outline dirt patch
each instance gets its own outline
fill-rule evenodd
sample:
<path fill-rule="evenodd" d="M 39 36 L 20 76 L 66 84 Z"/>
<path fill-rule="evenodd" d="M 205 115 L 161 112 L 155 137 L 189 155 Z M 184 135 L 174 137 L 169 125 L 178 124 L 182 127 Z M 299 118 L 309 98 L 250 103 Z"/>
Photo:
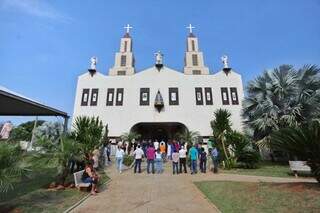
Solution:
<path fill-rule="evenodd" d="M 21 210 L 13 206 L 7 205 L 0 205 L 0 212 L 15 212 L 13 213 L 19 212 L 23 212 Z"/>
<path fill-rule="evenodd" d="M 276 183 L 272 184 L 272 187 L 275 187 L 279 189 L 288 191 L 296 193 L 301 193 L 307 191 L 311 193 L 315 193 L 316 195 L 320 195 L 320 185 L 316 183 L 303 183 L 299 182 L 297 183 Z"/>

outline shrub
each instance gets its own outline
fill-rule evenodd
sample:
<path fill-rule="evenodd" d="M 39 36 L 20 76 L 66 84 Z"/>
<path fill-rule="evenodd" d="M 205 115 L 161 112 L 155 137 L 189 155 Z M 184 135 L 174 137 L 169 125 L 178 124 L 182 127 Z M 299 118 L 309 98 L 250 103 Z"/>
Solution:
<path fill-rule="evenodd" d="M 257 168 L 257 166 L 260 160 L 260 156 L 259 152 L 255 149 L 254 149 L 253 145 L 249 139 L 244 135 L 240 133 L 235 131 L 231 131 L 226 135 L 226 139 L 231 146 L 231 151 L 232 151 L 237 163 L 236 165 L 239 167 L 242 167 L 250 169 Z"/>
<path fill-rule="evenodd" d="M 123 161 L 123 163 L 124 165 L 129 167 L 130 166 L 131 166 L 134 160 L 134 157 L 129 155 L 125 155 Z"/>
<path fill-rule="evenodd" d="M 293 127 L 285 128 L 271 134 L 271 140 L 270 142 L 271 148 L 283 151 L 297 157 L 301 160 L 306 160 L 311 169 L 312 174 L 320 184 L 320 122 L 315 121 L 307 125 L 300 127 Z"/>

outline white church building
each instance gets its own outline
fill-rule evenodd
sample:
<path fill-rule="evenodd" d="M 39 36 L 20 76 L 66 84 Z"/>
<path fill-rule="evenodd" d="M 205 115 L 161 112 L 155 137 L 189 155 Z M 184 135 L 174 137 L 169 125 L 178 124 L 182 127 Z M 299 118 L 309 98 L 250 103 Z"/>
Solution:
<path fill-rule="evenodd" d="M 129 32 L 131 26 L 127 25 L 127 30 L 120 43 L 120 50 L 116 53 L 114 65 L 107 75 L 96 71 L 96 58 L 91 58 L 91 68 L 86 72 L 78 77 L 74 106 L 73 122 L 77 116 L 99 116 L 103 123 L 108 125 L 110 137 L 115 139 L 120 137 L 124 132 L 134 131 L 142 134 L 142 139 L 163 140 L 173 139 L 177 133 L 185 130 L 198 131 L 204 140 L 212 136 L 210 121 L 214 119 L 214 113 L 218 108 L 227 109 L 231 114 L 232 127 L 238 131 L 242 131 L 242 120 L 241 115 L 243 94 L 243 86 L 241 76 L 228 66 L 227 56 L 222 57 L 223 64 L 221 70 L 213 74 L 209 73 L 209 68 L 205 66 L 203 54 L 200 50 L 197 37 L 193 33 L 191 24 L 189 28 L 190 32 L 187 38 L 187 45 L 185 54 L 183 70 L 174 70 L 163 64 L 161 52 L 156 53 L 156 62 L 146 69 L 138 72 L 135 68 L 135 61 L 133 52 L 132 39 Z"/>

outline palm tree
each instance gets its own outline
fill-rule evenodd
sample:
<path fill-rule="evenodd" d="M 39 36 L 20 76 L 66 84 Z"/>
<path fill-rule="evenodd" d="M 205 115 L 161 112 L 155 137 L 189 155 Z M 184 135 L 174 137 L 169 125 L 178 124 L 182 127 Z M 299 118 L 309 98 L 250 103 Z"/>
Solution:
<path fill-rule="evenodd" d="M 104 129 L 102 122 L 99 118 L 100 117 L 94 117 L 80 116 L 75 119 L 75 122 L 73 126 L 74 127 L 74 131 L 72 132 L 72 136 L 77 142 L 81 144 L 80 148 L 82 152 L 86 157 L 86 159 L 88 159 L 93 150 L 98 148 L 102 145 L 103 141 L 102 139 L 103 133 L 103 127 Z"/>
<path fill-rule="evenodd" d="M 65 181 L 68 176 L 70 169 L 71 160 L 80 160 L 84 159 L 84 156 L 79 155 L 80 148 L 80 144 L 68 136 L 64 135 L 59 137 L 56 141 L 53 141 L 52 138 L 44 136 L 40 137 L 36 142 L 36 146 L 41 147 L 42 152 L 37 153 L 35 156 L 37 158 L 46 159 L 56 166 L 57 170 L 57 182 L 63 185 Z"/>
<path fill-rule="evenodd" d="M 29 172 L 31 172 L 28 165 L 24 162 L 22 154 L 22 152 L 19 146 L 17 145 L 10 144 L 6 142 L 2 142 L 1 144 L 0 142 L 0 193 L 6 193 L 8 190 L 12 190 L 14 187 L 13 182 L 18 178 L 28 175 Z"/>
<path fill-rule="evenodd" d="M 138 139 L 142 136 L 136 132 L 132 131 L 124 133 L 120 136 L 123 141 L 127 141 L 129 143 L 128 146 L 128 153 L 130 153 L 133 141 Z"/>
<path fill-rule="evenodd" d="M 270 143 L 271 148 L 283 151 L 297 157 L 301 160 L 306 160 L 308 165 L 309 165 L 313 174 L 320 184 L 320 123 L 316 121 L 310 123 L 311 124 L 300 127 L 290 127 L 282 129 L 271 134 L 271 138 Z"/>
<path fill-rule="evenodd" d="M 320 84 L 319 73 L 320 69 L 316 66 L 306 65 L 297 71 L 291 65 L 283 65 L 270 71 L 266 71 L 260 76 L 248 83 L 247 90 L 247 97 L 245 97 L 244 104 L 243 115 L 246 125 L 254 131 L 253 136 L 256 141 L 259 141 L 266 145 L 269 141 L 271 132 L 288 126 L 295 127 L 307 122 L 314 118 L 320 118 Z"/>
<path fill-rule="evenodd" d="M 199 138 L 200 134 L 198 131 L 190 131 L 187 129 L 182 133 L 178 133 L 176 136 L 178 139 L 185 143 L 186 143 L 190 146 L 194 144 L 197 140 Z"/>
<path fill-rule="evenodd" d="M 218 141 L 216 142 L 221 143 L 224 153 L 224 155 L 227 161 L 229 158 L 229 156 L 227 151 L 225 142 L 226 134 L 231 131 L 231 120 L 230 122 L 231 113 L 227 110 L 223 109 L 219 109 L 214 112 L 215 119 L 211 121 L 211 127 L 213 131 L 213 137 Z"/>

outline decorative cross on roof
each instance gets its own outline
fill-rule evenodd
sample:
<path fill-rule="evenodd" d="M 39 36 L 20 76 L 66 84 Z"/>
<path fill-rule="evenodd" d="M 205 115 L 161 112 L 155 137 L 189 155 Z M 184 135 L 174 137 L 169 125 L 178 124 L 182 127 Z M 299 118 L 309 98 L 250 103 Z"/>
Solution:
<path fill-rule="evenodd" d="M 192 33 L 192 29 L 196 28 L 194 27 L 193 27 L 190 23 L 188 27 L 185 28 L 188 28 L 190 33 Z"/>
<path fill-rule="evenodd" d="M 123 27 L 126 29 L 126 33 L 129 33 L 130 31 L 130 29 L 134 28 L 132 27 L 128 24 L 126 25 L 128 26 Z"/>

